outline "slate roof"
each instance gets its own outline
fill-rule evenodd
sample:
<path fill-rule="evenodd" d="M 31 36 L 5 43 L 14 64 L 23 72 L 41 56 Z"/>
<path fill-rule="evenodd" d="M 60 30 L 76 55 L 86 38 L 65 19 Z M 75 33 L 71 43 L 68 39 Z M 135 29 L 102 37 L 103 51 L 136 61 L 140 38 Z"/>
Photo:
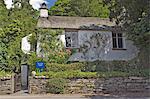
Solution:
<path fill-rule="evenodd" d="M 41 16 L 38 20 L 37 27 L 40 28 L 47 28 L 58 29 L 62 28 L 60 29 L 96 29 L 92 26 L 95 26 L 100 29 L 101 29 L 101 27 L 104 28 L 104 26 L 108 27 L 115 26 L 115 23 L 114 22 L 110 22 L 108 18 L 104 18 L 90 17 L 77 17 L 61 16 L 50 16 L 47 18 L 41 18 Z M 97 27 L 98 25 L 99 27 Z M 88 27 L 90 28 L 87 28 Z"/>

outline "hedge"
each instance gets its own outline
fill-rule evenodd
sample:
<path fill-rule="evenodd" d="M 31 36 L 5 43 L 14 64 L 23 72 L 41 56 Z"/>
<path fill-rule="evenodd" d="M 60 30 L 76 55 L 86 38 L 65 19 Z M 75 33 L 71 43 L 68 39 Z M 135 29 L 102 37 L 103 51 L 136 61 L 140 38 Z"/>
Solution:
<path fill-rule="evenodd" d="M 50 79 L 46 84 L 47 91 L 48 93 L 59 94 L 61 93 L 62 95 L 64 92 L 65 86 L 67 85 L 67 81 L 65 79 L 59 78 L 52 78 L 54 79 Z"/>
<path fill-rule="evenodd" d="M 58 72 L 65 71 L 69 71 L 78 70 L 82 70 L 82 69 L 85 65 L 82 63 L 78 63 L 64 64 L 53 63 L 50 63 L 46 64 L 46 71 Z"/>
<path fill-rule="evenodd" d="M 45 76 L 49 78 L 64 78 L 68 79 L 77 78 L 100 78 L 115 77 L 124 77 L 129 76 L 129 73 L 121 72 L 114 71 L 112 72 L 88 72 L 74 71 L 69 71 L 59 72 L 55 72 L 49 71 L 51 72 L 47 72 L 37 73 L 36 76 Z"/>

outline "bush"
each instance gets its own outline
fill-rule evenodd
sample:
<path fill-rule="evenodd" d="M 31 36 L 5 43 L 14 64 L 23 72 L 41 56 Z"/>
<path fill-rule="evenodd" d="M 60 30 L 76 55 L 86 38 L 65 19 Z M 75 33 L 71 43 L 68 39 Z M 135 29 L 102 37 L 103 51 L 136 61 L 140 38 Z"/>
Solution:
<path fill-rule="evenodd" d="M 135 69 L 131 71 L 129 71 L 130 76 L 135 76 L 144 77 L 148 77 L 149 79 L 150 75 L 150 69 Z"/>
<path fill-rule="evenodd" d="M 95 72 L 88 72 L 74 71 L 64 71 L 62 72 L 47 72 L 37 73 L 36 76 L 45 76 L 51 78 L 64 78 L 68 79 L 77 78 L 96 78 L 97 77 L 97 73 Z"/>
<path fill-rule="evenodd" d="M 48 56 L 50 64 L 51 63 L 60 63 L 58 64 L 66 63 L 71 53 L 71 51 L 69 50 L 53 50 L 55 51 L 51 50 L 50 51 L 50 52 Z"/>
<path fill-rule="evenodd" d="M 3 77 L 11 76 L 13 74 L 11 72 L 7 72 L 3 70 L 0 70 L 0 78 Z"/>
<path fill-rule="evenodd" d="M 114 77 L 125 77 L 129 76 L 129 73 L 122 72 L 118 71 L 113 71 L 109 72 L 98 72 L 97 75 L 99 78 L 105 77 L 103 78 Z"/>
<path fill-rule="evenodd" d="M 64 93 L 64 91 L 67 81 L 65 79 L 59 78 L 52 78 L 54 79 L 50 79 L 47 83 L 46 85 L 47 89 L 48 94 L 49 93 L 56 94 L 60 94 Z"/>
<path fill-rule="evenodd" d="M 27 62 L 29 66 L 30 70 L 31 71 L 35 71 L 36 69 L 36 62 L 41 61 L 45 63 L 46 63 L 46 60 L 41 57 L 37 57 L 36 53 L 31 53 L 33 54 L 29 54 L 28 57 L 28 61 Z"/>
<path fill-rule="evenodd" d="M 84 66 L 84 64 L 82 63 L 78 63 L 64 64 L 53 63 L 50 63 L 46 64 L 46 70 L 49 71 L 57 72 L 66 71 L 79 70 L 81 70 Z"/>

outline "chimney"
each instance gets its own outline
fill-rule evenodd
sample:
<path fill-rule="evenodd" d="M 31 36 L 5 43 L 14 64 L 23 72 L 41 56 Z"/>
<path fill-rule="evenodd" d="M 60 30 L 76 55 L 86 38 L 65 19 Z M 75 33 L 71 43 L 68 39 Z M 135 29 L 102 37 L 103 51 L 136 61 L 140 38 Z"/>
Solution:
<path fill-rule="evenodd" d="M 40 12 L 40 17 L 44 18 L 48 18 L 48 9 L 46 3 L 42 3 L 41 5 Z"/>

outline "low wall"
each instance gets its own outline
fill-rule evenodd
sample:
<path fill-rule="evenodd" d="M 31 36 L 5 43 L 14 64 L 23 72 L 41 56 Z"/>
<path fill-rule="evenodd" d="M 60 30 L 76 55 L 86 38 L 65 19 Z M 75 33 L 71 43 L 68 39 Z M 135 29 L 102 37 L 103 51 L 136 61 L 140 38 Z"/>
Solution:
<path fill-rule="evenodd" d="M 6 77 L 0 78 L 0 95 L 11 94 L 14 92 L 14 77 L 13 76 L 11 77 Z"/>
<path fill-rule="evenodd" d="M 103 93 L 112 94 L 116 94 L 131 93 L 137 92 L 144 93 L 149 93 L 150 91 L 150 80 L 148 78 L 136 77 L 117 77 L 113 78 L 109 78 L 91 79 L 69 79 L 69 81 L 67 85 L 65 90 L 65 94 L 99 94 Z M 48 93 L 47 92 L 46 84 L 49 79 L 43 78 L 34 78 L 30 77 L 29 82 L 29 93 L 36 94 Z"/>

